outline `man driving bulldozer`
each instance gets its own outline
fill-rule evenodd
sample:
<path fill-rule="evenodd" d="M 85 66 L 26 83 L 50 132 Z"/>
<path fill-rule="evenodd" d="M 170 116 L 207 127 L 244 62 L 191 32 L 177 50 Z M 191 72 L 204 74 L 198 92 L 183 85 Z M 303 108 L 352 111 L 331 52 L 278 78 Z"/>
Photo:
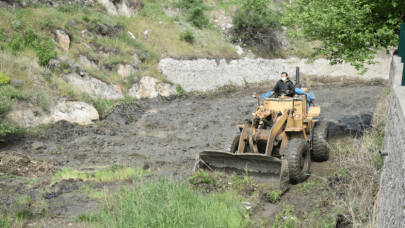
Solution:
<path fill-rule="evenodd" d="M 288 74 L 286 72 L 282 72 L 281 74 L 281 78 L 276 84 L 271 93 L 268 97 L 275 97 L 277 98 L 279 96 L 288 96 L 293 97 L 295 93 L 295 90 L 294 83 L 288 78 Z"/>

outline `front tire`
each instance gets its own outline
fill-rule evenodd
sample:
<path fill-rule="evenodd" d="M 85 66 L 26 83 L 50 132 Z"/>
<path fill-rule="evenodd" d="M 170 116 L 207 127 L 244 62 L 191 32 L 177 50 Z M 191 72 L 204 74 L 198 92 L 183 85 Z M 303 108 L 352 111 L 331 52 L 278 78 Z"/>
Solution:
<path fill-rule="evenodd" d="M 319 162 L 327 161 L 329 158 L 329 148 L 327 142 L 329 134 L 329 124 L 326 122 L 316 122 L 315 125 L 314 129 L 313 144 L 313 150 L 311 154 L 312 160 Z"/>
<path fill-rule="evenodd" d="M 240 134 L 238 134 L 233 140 L 230 147 L 230 151 L 228 152 L 235 153 L 239 150 L 238 149 L 240 140 Z"/>
<path fill-rule="evenodd" d="M 310 164 L 311 158 L 309 146 L 305 140 L 300 138 L 296 138 L 289 141 L 286 150 L 286 155 L 288 163 L 289 176 L 291 184 L 297 184 L 303 182 L 308 179 L 310 170 Z"/>

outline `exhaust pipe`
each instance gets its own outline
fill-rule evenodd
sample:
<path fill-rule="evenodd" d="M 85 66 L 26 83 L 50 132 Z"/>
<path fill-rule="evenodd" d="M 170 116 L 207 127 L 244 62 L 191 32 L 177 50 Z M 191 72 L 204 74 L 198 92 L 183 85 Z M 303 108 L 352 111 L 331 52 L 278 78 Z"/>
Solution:
<path fill-rule="evenodd" d="M 301 86 L 299 80 L 299 67 L 296 67 L 296 83 L 295 87 L 297 88 L 301 88 Z"/>

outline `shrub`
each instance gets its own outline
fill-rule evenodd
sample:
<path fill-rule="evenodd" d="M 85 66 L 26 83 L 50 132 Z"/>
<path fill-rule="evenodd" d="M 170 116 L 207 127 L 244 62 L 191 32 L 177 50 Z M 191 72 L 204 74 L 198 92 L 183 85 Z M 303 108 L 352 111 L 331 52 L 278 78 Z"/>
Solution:
<path fill-rule="evenodd" d="M 186 8 L 188 12 L 187 19 L 187 21 L 191 22 L 195 27 L 200 28 L 200 29 L 209 25 L 209 19 L 205 12 L 211 8 L 204 4 L 203 0 L 181 0 L 175 4 L 177 7 L 182 8 Z"/>
<path fill-rule="evenodd" d="M 45 110 L 48 111 L 50 107 L 50 104 L 48 98 L 44 93 L 41 92 L 37 94 L 36 99 L 36 104 L 40 106 Z"/>
<path fill-rule="evenodd" d="M 31 48 L 35 48 L 38 44 L 36 43 L 40 42 L 40 38 L 38 34 L 34 31 L 33 31 L 32 27 L 30 27 L 25 30 L 24 39 L 24 43 L 26 47 Z"/>
<path fill-rule="evenodd" d="M 195 38 L 195 37 L 192 31 L 188 29 L 183 33 L 180 33 L 180 39 L 181 41 L 185 41 L 192 44 L 193 42 L 194 44 Z"/>
<path fill-rule="evenodd" d="M 18 32 L 17 32 L 15 33 L 14 33 L 8 44 L 8 45 L 11 50 L 13 55 L 16 55 L 19 51 L 23 50 L 24 46 L 24 40 L 22 34 Z"/>
<path fill-rule="evenodd" d="M 46 65 L 49 61 L 57 56 L 57 52 L 55 50 L 55 43 L 48 37 L 41 37 L 34 31 L 31 26 L 24 31 L 24 37 L 21 32 L 15 32 L 8 45 L 14 55 L 21 51 L 26 47 L 35 50 L 36 54 L 39 59 L 39 65 Z"/>
<path fill-rule="evenodd" d="M 0 122 L 0 136 L 5 136 L 6 134 L 23 133 L 23 129 L 22 129 L 17 125 L 11 122 L 11 121 L 7 119 L 2 122 Z"/>
<path fill-rule="evenodd" d="M 180 84 L 177 84 L 176 89 L 176 93 L 177 91 L 178 96 L 184 96 L 182 95 L 187 96 L 188 95 L 186 91 L 186 90 L 183 89 Z"/>
<path fill-rule="evenodd" d="M 9 99 L 17 99 L 22 97 L 22 94 L 20 90 L 10 85 L 5 85 L 7 86 L 0 86 L 0 97 L 3 97 Z"/>
<path fill-rule="evenodd" d="M 57 52 L 53 49 L 55 49 L 55 44 L 50 38 L 46 37 L 45 40 L 44 38 L 40 44 L 39 42 L 35 49 L 36 54 L 39 59 L 39 64 L 42 65 L 46 65 L 51 60 L 57 57 Z"/>
<path fill-rule="evenodd" d="M 41 72 L 41 76 L 47 81 L 51 81 L 52 79 L 52 75 L 53 77 L 52 71 L 46 68 Z"/>
<path fill-rule="evenodd" d="M 63 4 L 61 5 L 56 9 L 60 12 L 71 14 L 77 13 L 79 10 L 79 6 L 74 4 L 72 5 Z"/>
<path fill-rule="evenodd" d="M 266 53 L 275 50 L 279 45 L 278 41 L 274 33 L 275 30 L 281 26 L 281 13 L 277 11 L 271 11 L 267 6 L 270 0 L 246 0 L 241 8 L 235 12 L 233 19 L 234 26 L 233 28 L 233 32 L 236 40 L 240 40 L 245 43 L 252 46 L 256 47 L 259 53 Z"/>
<path fill-rule="evenodd" d="M 6 85 L 10 83 L 10 78 L 3 73 L 4 72 L 0 72 L 0 85 Z"/>

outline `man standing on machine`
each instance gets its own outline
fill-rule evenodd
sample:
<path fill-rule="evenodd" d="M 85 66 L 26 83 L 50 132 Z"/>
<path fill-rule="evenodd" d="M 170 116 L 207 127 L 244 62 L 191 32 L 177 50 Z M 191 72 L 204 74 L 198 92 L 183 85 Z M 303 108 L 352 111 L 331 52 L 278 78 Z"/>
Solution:
<path fill-rule="evenodd" d="M 281 74 L 281 78 L 277 83 L 273 89 L 271 94 L 267 97 L 271 97 L 286 96 L 293 97 L 295 93 L 295 89 L 294 84 L 288 77 L 288 75 L 286 72 L 282 72 Z"/>

